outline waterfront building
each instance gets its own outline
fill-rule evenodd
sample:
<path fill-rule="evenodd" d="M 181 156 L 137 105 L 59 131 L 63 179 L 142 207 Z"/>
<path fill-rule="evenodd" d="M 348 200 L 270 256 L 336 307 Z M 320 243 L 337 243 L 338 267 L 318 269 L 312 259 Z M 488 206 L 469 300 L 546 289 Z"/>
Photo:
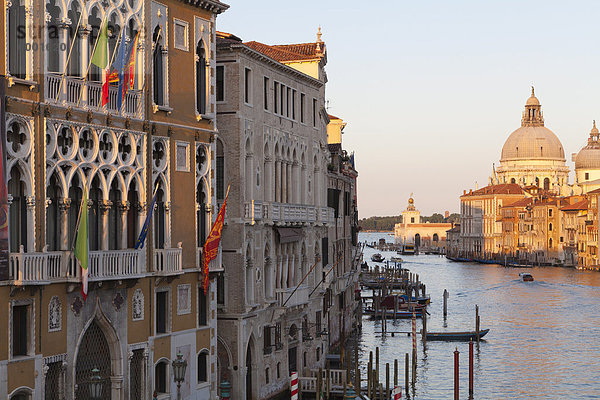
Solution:
<path fill-rule="evenodd" d="M 232 398 L 263 399 L 289 397 L 290 372 L 297 371 L 300 376 L 308 376 L 314 368 L 323 367 L 330 347 L 336 339 L 330 334 L 339 316 L 332 314 L 331 307 L 337 300 L 350 307 L 347 286 L 354 281 L 350 278 L 353 253 L 351 226 L 355 215 L 353 171 L 343 161 L 338 188 L 341 194 L 337 208 L 328 206 L 329 164 L 332 156 L 328 148 L 327 127 L 330 120 L 325 108 L 325 95 L 327 51 L 319 31 L 316 42 L 299 44 L 269 45 L 253 41 L 244 42 L 233 34 L 219 32 L 217 41 L 216 92 L 218 109 L 217 170 L 225 170 L 224 182 L 217 182 L 217 202 L 225 196 L 225 187 L 230 186 L 226 226 L 223 231 L 223 279 L 219 285 L 218 306 L 218 352 L 220 381 L 228 380 L 233 385 Z M 338 300 L 332 293 L 344 294 Z M 339 230 L 340 235 L 329 236 Z"/>
<path fill-rule="evenodd" d="M 229 7 L 216 0 L 198 2 L 133 0 L 114 8 L 113 2 L 76 0 L 68 2 L 23 0 L 6 2 L 6 22 L 3 26 L 6 52 L 1 73 L 6 76 L 6 134 L 10 240 L 8 279 L 0 284 L 0 301 L 6 307 L 0 318 L 0 399 L 88 399 L 93 368 L 98 368 L 105 398 L 124 399 L 174 398 L 177 390 L 171 363 L 180 352 L 188 365 L 181 389 L 183 399 L 216 398 L 216 283 L 213 277 L 206 296 L 200 286 L 200 249 L 215 213 L 214 181 L 222 178 L 221 172 L 215 174 L 216 133 L 215 84 L 215 17 Z M 123 44 L 131 46 L 134 63 L 131 85 L 118 108 L 118 85 L 110 84 L 108 105 L 100 106 L 102 70 L 89 63 L 103 20 L 109 24 L 108 51 L 113 56 Z M 85 300 L 81 292 L 82 272 L 72 254 L 84 192 L 87 198 L 89 238 L 89 289 Z M 152 220 L 143 249 L 135 246 L 149 212 Z M 26 27 L 24 38 L 16 34 L 19 27 Z"/>
<path fill-rule="evenodd" d="M 446 231 L 447 242 L 446 247 L 447 249 L 446 254 L 453 257 L 459 255 L 461 247 L 460 223 L 454 223 L 451 229 Z"/>
<path fill-rule="evenodd" d="M 355 168 L 353 154 L 349 156 L 342 146 L 342 136 L 346 123 L 340 118 L 330 115 L 327 127 L 328 148 L 330 155 L 327 178 L 328 183 L 327 190 L 328 207 L 333 208 L 334 212 L 334 223 L 329 228 L 328 237 L 332 247 L 332 254 L 334 258 L 333 271 L 326 271 L 326 282 L 331 293 L 331 304 L 328 315 L 329 346 L 334 347 L 343 346 L 344 340 L 357 328 L 361 325 L 360 299 L 357 300 L 355 293 L 359 290 L 358 283 L 360 272 L 360 257 L 358 245 L 358 215 L 356 185 L 358 174 Z"/>
<path fill-rule="evenodd" d="M 568 204 L 560 208 L 562 220 L 562 234 L 564 238 L 564 244 L 563 246 L 565 265 L 575 266 L 584 264 L 584 257 L 580 256 L 580 252 L 585 251 L 585 241 L 583 232 L 585 232 L 585 221 L 587 216 L 588 206 L 588 199 L 584 196 L 574 196 L 566 198 Z"/>
<path fill-rule="evenodd" d="M 514 183 L 524 186 L 532 185 L 558 193 L 568 189 L 568 176 L 569 170 L 565 163 L 565 155 L 562 144 L 556 135 L 549 129 L 545 127 L 543 114 L 539 100 L 535 97 L 533 87 L 531 95 L 527 101 L 521 118 L 521 127 L 511 133 L 504 144 L 501 154 L 500 164 L 490 179 L 491 184 L 503 184 Z"/>
<path fill-rule="evenodd" d="M 402 245 L 407 244 L 411 244 L 418 248 L 422 247 L 435 248 L 437 249 L 446 247 L 446 231 L 452 227 L 452 223 L 421 223 L 420 211 L 414 205 L 414 200 L 412 194 L 408 201 L 407 207 L 402 213 L 402 222 L 395 224 L 394 230 L 395 242 Z"/>
<path fill-rule="evenodd" d="M 482 258 L 500 252 L 503 244 L 502 221 L 499 217 L 501 207 L 506 203 L 512 203 L 527 197 L 528 193 L 516 183 L 507 183 L 509 184 L 490 185 L 474 191 L 465 192 L 460 198 L 461 204 L 460 210 L 461 214 L 461 253 L 476 258 Z"/>

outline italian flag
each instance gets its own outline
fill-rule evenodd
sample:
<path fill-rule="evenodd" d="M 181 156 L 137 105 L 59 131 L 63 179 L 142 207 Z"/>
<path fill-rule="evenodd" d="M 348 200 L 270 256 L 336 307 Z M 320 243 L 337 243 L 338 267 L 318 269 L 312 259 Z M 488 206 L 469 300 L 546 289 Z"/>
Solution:
<path fill-rule="evenodd" d="M 79 221 L 77 232 L 74 254 L 78 263 L 81 267 L 82 284 L 82 288 L 81 290 L 84 301 L 86 300 L 88 291 L 88 223 L 87 200 L 87 192 L 84 186 L 84 192 L 81 205 Z"/>
<path fill-rule="evenodd" d="M 107 104 L 109 99 L 109 83 L 108 79 L 109 71 L 109 47 L 107 27 L 107 20 L 105 19 L 100 30 L 95 49 L 92 57 L 91 62 L 102 70 L 102 101 L 101 105 L 103 106 Z"/>

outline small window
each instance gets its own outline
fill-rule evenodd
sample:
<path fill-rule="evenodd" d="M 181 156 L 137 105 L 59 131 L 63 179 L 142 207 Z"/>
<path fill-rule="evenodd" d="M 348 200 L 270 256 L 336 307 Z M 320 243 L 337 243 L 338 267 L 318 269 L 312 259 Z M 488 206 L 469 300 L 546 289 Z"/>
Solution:
<path fill-rule="evenodd" d="M 552 211 L 554 210 L 550 209 L 549 210 L 549 217 L 552 217 Z"/>
<path fill-rule="evenodd" d="M 318 363 L 320 360 L 320 355 L 321 351 L 320 347 L 316 349 L 316 359 Z"/>
<path fill-rule="evenodd" d="M 174 19 L 174 47 L 180 50 L 188 51 L 189 47 L 188 46 L 188 23 L 184 21 L 178 19 Z"/>
<path fill-rule="evenodd" d="M 269 384 L 269 378 L 270 372 L 268 366 L 265 370 L 265 384 Z"/>
<path fill-rule="evenodd" d="M 198 383 L 208 382 L 208 357 L 209 355 L 207 350 L 203 350 L 199 353 L 198 358 L 198 362 L 197 379 Z"/>
<path fill-rule="evenodd" d="M 280 379 L 281 377 L 280 373 L 281 367 L 280 369 L 281 364 L 282 363 L 278 362 L 276 368 L 276 373 L 277 379 Z"/>
<path fill-rule="evenodd" d="M 317 125 L 316 119 L 317 117 L 317 100 L 313 98 L 312 108 L 313 120 L 313 127 L 316 127 Z"/>
<path fill-rule="evenodd" d="M 292 90 L 291 106 L 292 108 L 292 119 L 295 120 L 296 120 L 296 90 Z"/>
<path fill-rule="evenodd" d="M 272 351 L 272 327 L 268 325 L 267 325 L 263 327 L 263 338 L 264 342 L 263 347 L 263 353 L 266 354 L 270 354 Z"/>
<path fill-rule="evenodd" d="M 285 100 L 286 88 L 284 85 L 280 85 L 280 114 L 283 116 L 285 112 Z"/>
<path fill-rule="evenodd" d="M 245 68 L 245 73 L 244 78 L 245 76 L 244 83 L 244 100 L 246 104 L 251 104 L 251 71 L 249 68 Z"/>
<path fill-rule="evenodd" d="M 304 93 L 301 93 L 300 98 L 300 122 L 303 123 L 305 122 L 305 97 L 306 97 Z"/>
<path fill-rule="evenodd" d="M 198 289 L 198 322 L 200 326 L 207 326 L 207 321 L 208 309 L 207 298 L 204 292 L 204 289 L 200 286 Z"/>
<path fill-rule="evenodd" d="M 587 171 L 585 174 L 585 180 L 589 180 L 589 174 Z"/>
<path fill-rule="evenodd" d="M 549 231 L 552 231 L 553 225 L 552 227 L 552 223 L 550 223 L 549 226 Z"/>
<path fill-rule="evenodd" d="M 169 296 L 169 291 L 160 291 L 156 293 L 156 334 L 168 333 L 169 304 L 168 300 Z"/>
<path fill-rule="evenodd" d="M 291 94 L 291 90 L 288 86 L 286 96 L 286 117 L 290 118 L 290 108 Z"/>
<path fill-rule="evenodd" d="M 176 144 L 176 171 L 187 172 L 190 170 L 189 165 L 189 143 L 187 142 L 178 141 Z"/>
<path fill-rule="evenodd" d="M 12 356 L 26 356 L 29 352 L 30 324 L 29 317 L 30 319 L 30 304 L 25 305 L 14 305 L 12 308 Z"/>
<path fill-rule="evenodd" d="M 220 272 L 217 276 L 217 304 L 220 305 L 224 305 L 225 303 L 225 281 L 224 274 Z"/>
<path fill-rule="evenodd" d="M 264 110 L 268 110 L 268 96 L 269 82 L 269 78 L 265 76 L 264 78 L 263 87 L 263 98 Z"/>
<path fill-rule="evenodd" d="M 155 371 L 155 385 L 154 389 L 157 393 L 161 394 L 168 393 L 167 380 L 167 370 L 168 366 L 166 361 L 161 361 L 156 364 Z"/>
<path fill-rule="evenodd" d="M 274 82 L 274 94 L 273 111 L 276 115 L 279 111 L 277 110 L 279 110 L 278 105 L 279 107 L 279 84 L 278 82 Z"/>
<path fill-rule="evenodd" d="M 224 68 L 226 68 L 222 65 L 216 67 L 216 101 L 224 101 Z"/>
<path fill-rule="evenodd" d="M 413 217 L 411 217 L 411 223 L 415 223 L 415 218 Z"/>

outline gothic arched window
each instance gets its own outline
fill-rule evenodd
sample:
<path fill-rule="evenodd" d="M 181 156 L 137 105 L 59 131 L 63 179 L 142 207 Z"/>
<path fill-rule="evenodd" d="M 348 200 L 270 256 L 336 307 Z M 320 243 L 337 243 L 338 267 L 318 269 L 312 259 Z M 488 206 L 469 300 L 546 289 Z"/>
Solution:
<path fill-rule="evenodd" d="M 202 40 L 200 40 L 197 45 L 196 50 L 196 109 L 199 114 L 206 114 L 207 110 L 206 97 L 207 99 L 207 68 L 206 55 L 203 44 Z"/>
<path fill-rule="evenodd" d="M 82 76 L 81 59 L 81 45 L 82 47 L 81 33 L 77 30 L 83 28 L 82 25 L 78 27 L 78 21 L 80 21 L 81 11 L 77 2 L 73 1 L 71 4 L 71 9 L 68 11 L 67 16 L 71 21 L 71 25 L 68 30 L 68 40 L 70 51 L 70 58 L 68 66 L 67 73 L 70 76 Z"/>
<path fill-rule="evenodd" d="M 27 249 L 27 215 L 26 192 L 25 185 L 22 179 L 21 172 L 17 166 L 14 166 L 10 173 L 10 179 L 8 185 L 8 193 L 12 198 L 9 209 L 9 222 L 10 252 L 19 252 L 22 245 L 26 253 Z"/>
<path fill-rule="evenodd" d="M 164 78 L 163 55 L 163 49 L 161 27 L 157 26 L 154 31 L 153 38 L 153 42 L 155 43 L 153 57 L 153 100 L 156 105 L 165 105 L 164 92 Z"/>
<path fill-rule="evenodd" d="M 22 79 L 27 79 L 26 56 L 26 45 L 27 39 L 25 34 L 26 30 L 26 12 L 25 8 L 26 4 L 26 0 L 12 0 L 12 4 L 8 10 L 8 24 L 6 33 L 7 37 L 8 57 L 8 67 L 10 75 Z"/>
<path fill-rule="evenodd" d="M 156 202 L 154 214 L 154 247 L 158 249 L 163 249 L 165 246 L 165 194 L 162 187 L 162 182 L 157 191 L 156 198 Z"/>
<path fill-rule="evenodd" d="M 58 179 L 54 173 L 50 179 L 47 189 L 46 196 L 49 202 L 46 212 L 46 242 L 49 251 L 55 251 L 60 250 L 60 232 L 59 228 L 60 224 L 60 215 L 59 206 L 60 196 L 59 198 L 60 188 L 58 184 Z"/>
<path fill-rule="evenodd" d="M 545 178 L 544 181 L 544 188 L 545 190 L 549 190 L 550 188 L 550 182 L 549 178 Z"/>

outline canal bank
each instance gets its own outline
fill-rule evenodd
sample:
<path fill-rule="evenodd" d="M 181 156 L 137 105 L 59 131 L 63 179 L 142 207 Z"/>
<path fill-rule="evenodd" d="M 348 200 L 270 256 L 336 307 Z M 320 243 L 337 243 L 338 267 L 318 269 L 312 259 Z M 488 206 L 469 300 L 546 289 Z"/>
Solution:
<path fill-rule="evenodd" d="M 600 369 L 595 365 L 600 356 L 600 344 L 596 339 L 600 333 L 600 273 L 553 267 L 511 268 L 490 264 L 452 262 L 440 256 L 421 255 L 417 256 L 403 256 L 403 266 L 418 274 L 427 287 L 432 299 L 429 309 L 428 330 L 448 331 L 468 330 L 474 328 L 474 305 L 480 305 L 481 327 L 490 329 L 490 333 L 475 349 L 475 399 L 529 399 L 533 398 L 556 399 L 560 398 L 587 399 L 600 397 Z M 468 343 L 429 342 L 424 346 L 419 336 L 417 377 L 413 399 L 450 399 L 453 394 L 453 353 L 456 347 L 460 352 L 460 384 L 461 398 L 466 398 L 468 391 Z M 361 336 L 359 340 L 362 376 L 366 376 L 366 366 L 370 351 L 379 346 L 381 363 L 393 363 L 394 359 L 403 360 L 405 353 L 411 353 L 412 338 L 400 335 L 381 337 L 381 322 L 364 318 Z M 388 330 L 407 331 L 411 329 L 409 320 L 388 321 Z M 361 233 L 358 240 L 372 242 L 384 237 L 390 242 L 394 236 L 378 233 Z M 444 322 L 442 309 L 444 288 L 449 291 L 448 316 Z M 536 278 L 534 282 L 519 281 L 519 272 L 528 271 Z M 376 250 L 365 248 L 364 260 L 368 260 Z M 387 259 L 395 254 L 382 252 Z M 385 382 L 385 375 L 380 374 L 380 379 Z M 422 329 L 419 321 L 417 330 Z"/>

